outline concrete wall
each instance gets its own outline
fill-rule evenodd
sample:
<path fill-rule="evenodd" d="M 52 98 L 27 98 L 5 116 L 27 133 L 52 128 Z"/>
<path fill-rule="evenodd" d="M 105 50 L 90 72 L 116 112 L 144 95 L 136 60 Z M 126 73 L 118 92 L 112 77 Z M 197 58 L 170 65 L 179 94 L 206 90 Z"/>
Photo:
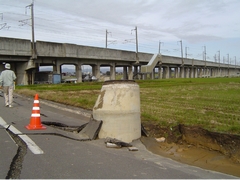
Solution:
<path fill-rule="evenodd" d="M 10 55 L 27 56 L 31 56 L 31 42 L 30 40 L 18 39 L 14 39 L 10 38 L 0 37 L 0 54 L 3 55 Z"/>
<path fill-rule="evenodd" d="M 16 63 L 15 73 L 17 77 L 16 84 L 19 85 L 28 85 L 28 84 L 27 80 L 28 82 L 27 72 L 25 71 L 27 67 L 28 63 L 29 62 L 18 62 L 20 63 Z"/>
<path fill-rule="evenodd" d="M 117 60 L 134 61 L 135 59 L 135 52 L 116 50 L 103 48 L 84 46 L 72 44 L 68 44 L 54 43 L 49 42 L 37 41 L 36 44 L 37 51 L 37 55 L 43 57 L 66 57 L 73 58 L 88 59 L 92 59 Z"/>

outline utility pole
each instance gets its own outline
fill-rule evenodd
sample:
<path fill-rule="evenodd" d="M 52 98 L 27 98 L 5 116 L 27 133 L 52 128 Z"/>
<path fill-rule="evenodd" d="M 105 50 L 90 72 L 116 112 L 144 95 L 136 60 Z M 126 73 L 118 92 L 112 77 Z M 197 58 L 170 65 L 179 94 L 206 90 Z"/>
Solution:
<path fill-rule="evenodd" d="M 110 41 L 108 41 L 108 34 L 112 34 L 112 33 L 107 31 L 107 28 L 106 31 L 106 37 L 105 48 L 108 48 L 108 44 L 114 43 L 116 43 L 116 40 Z M 109 42 L 110 42 L 111 43 L 109 43 Z"/>
<path fill-rule="evenodd" d="M 108 33 L 112 33 L 110 32 L 108 32 L 106 28 L 106 41 L 105 48 L 107 48 L 108 37 Z"/>
<path fill-rule="evenodd" d="M 33 10 L 34 6 L 33 2 L 32 1 L 31 8 L 31 13 L 32 27 L 32 40 L 33 46 L 32 44 L 33 48 L 33 58 L 35 58 L 36 52 L 35 46 L 35 42 L 34 27 L 34 8 Z"/>
<path fill-rule="evenodd" d="M 135 27 L 136 33 L 136 48 L 137 58 L 138 56 L 138 37 L 137 30 L 137 26 Z"/>
<path fill-rule="evenodd" d="M 227 54 L 228 63 L 229 65 L 229 54 Z"/>
<path fill-rule="evenodd" d="M 164 42 L 159 41 L 159 49 L 158 53 L 160 54 L 161 46 L 161 44 Z"/>
<path fill-rule="evenodd" d="M 217 62 L 217 58 L 215 53 L 214 58 L 215 62 Z"/>
<path fill-rule="evenodd" d="M 134 30 L 135 30 L 136 40 L 136 62 L 139 63 L 138 50 L 138 38 L 137 31 L 137 27 L 136 25 L 135 29 L 131 29 Z"/>
<path fill-rule="evenodd" d="M 228 62 L 228 69 L 229 67 L 229 54 L 227 54 Z"/>
<path fill-rule="evenodd" d="M 206 66 L 206 46 L 202 46 L 204 47 L 203 55 L 203 59 L 205 62 L 205 68 Z"/>
<path fill-rule="evenodd" d="M 219 55 L 218 53 L 218 59 L 220 65 L 220 50 L 218 51 Z"/>
<path fill-rule="evenodd" d="M 33 3 L 25 7 L 25 10 L 27 8 L 31 8 L 31 19 L 32 33 L 32 59 L 35 59 L 36 57 L 36 53 L 35 42 L 34 27 L 34 3 L 32 2 Z M 21 22 L 25 21 L 24 19 L 23 21 L 19 21 Z M 25 23 L 26 25 L 26 22 Z"/>
<path fill-rule="evenodd" d="M 236 55 L 235 57 L 235 69 L 236 67 Z"/>
<path fill-rule="evenodd" d="M 189 47 L 185 47 L 185 57 L 187 60 L 187 54 L 188 56 L 187 52 L 187 48 Z"/>
<path fill-rule="evenodd" d="M 178 41 L 181 43 L 181 53 L 182 63 L 182 67 L 184 65 L 183 52 L 182 44 L 182 40 Z"/>
<path fill-rule="evenodd" d="M 206 61 L 206 46 L 202 46 L 204 47 L 203 56 L 203 60 Z"/>

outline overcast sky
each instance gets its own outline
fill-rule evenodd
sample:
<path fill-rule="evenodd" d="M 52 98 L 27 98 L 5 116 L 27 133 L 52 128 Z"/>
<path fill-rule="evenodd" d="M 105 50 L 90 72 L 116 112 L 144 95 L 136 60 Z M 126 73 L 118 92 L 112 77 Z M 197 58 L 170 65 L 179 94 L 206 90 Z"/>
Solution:
<path fill-rule="evenodd" d="M 240 0 L 34 0 L 34 16 L 35 40 L 77 44 L 90 46 L 105 47 L 107 30 L 108 48 L 136 51 L 136 31 L 138 39 L 138 48 L 139 52 L 158 53 L 160 43 L 160 52 L 165 55 L 169 55 L 181 57 L 181 41 L 182 39 L 183 56 L 202 60 L 204 49 L 206 49 L 207 61 L 215 61 L 214 56 L 216 55 L 217 61 L 220 53 L 220 61 L 227 63 L 228 57 L 228 53 L 231 64 L 235 64 L 235 59 L 240 66 Z M 25 25 L 19 21 L 25 20 L 31 18 L 31 9 L 25 7 L 32 3 L 32 0 L 0 0 L 0 36 L 27 39 L 31 39 L 31 21 L 27 20 Z"/>

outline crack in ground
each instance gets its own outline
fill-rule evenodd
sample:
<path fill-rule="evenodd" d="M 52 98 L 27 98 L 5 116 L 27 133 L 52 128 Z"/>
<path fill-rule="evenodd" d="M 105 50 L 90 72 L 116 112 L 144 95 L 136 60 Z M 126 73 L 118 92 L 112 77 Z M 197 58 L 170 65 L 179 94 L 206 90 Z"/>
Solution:
<path fill-rule="evenodd" d="M 86 123 L 80 126 L 69 126 L 65 124 L 57 122 L 51 122 L 43 121 L 42 124 L 53 127 L 59 129 L 66 131 L 72 132 L 76 132 L 79 133 L 83 128 L 87 126 L 88 123 Z"/>
<path fill-rule="evenodd" d="M 5 179 L 19 179 L 21 174 L 22 166 L 24 160 L 24 156 L 27 154 L 27 146 L 25 142 L 17 135 L 12 132 L 8 129 L 5 130 L 8 132 L 8 133 L 16 143 L 18 145 L 18 149 L 16 154 L 13 159 L 10 165 L 10 166 L 9 170 Z"/>
<path fill-rule="evenodd" d="M 61 134 L 55 133 L 25 133 L 25 135 L 53 135 L 62 137 L 73 140 L 80 141 L 91 141 L 91 139 L 90 138 L 86 139 L 79 139 L 66 136 Z"/>
<path fill-rule="evenodd" d="M 23 164 L 24 158 L 27 153 L 27 145 L 18 135 L 13 133 L 9 128 L 12 125 L 9 125 L 6 129 L 7 132 L 13 140 L 18 146 L 18 148 L 16 154 L 13 158 L 11 163 L 10 166 L 9 170 L 5 179 L 19 179 L 20 177 Z M 91 136 L 93 132 L 94 132 L 94 137 L 90 138 L 88 133 L 86 134 L 89 138 L 83 137 L 79 137 L 79 139 L 77 138 L 65 136 L 65 135 L 57 133 L 30 133 L 30 135 L 54 135 L 59 136 L 73 140 L 80 141 L 90 141 L 93 139 L 95 139 L 99 131 L 102 124 L 102 123 L 103 122 L 99 123 L 97 127 L 89 127 L 92 128 L 96 131 L 91 132 L 93 131 L 90 131 L 90 136 Z M 76 132 L 78 133 L 86 127 L 88 123 L 84 124 L 80 126 L 68 126 L 64 124 L 55 122 L 46 122 L 43 124 L 49 125 L 56 128 L 67 131 L 69 132 L 69 131 L 73 133 Z M 25 135 L 28 135 L 28 133 L 25 133 Z"/>
<path fill-rule="evenodd" d="M 27 145 L 19 136 L 15 134 L 10 130 L 8 129 L 9 127 L 5 129 L 7 132 L 14 141 L 18 146 L 17 152 L 16 153 L 11 162 L 9 170 L 5 179 L 19 179 L 21 174 L 22 166 L 24 159 L 24 157 L 27 153 Z M 30 133 L 30 135 L 53 135 L 62 137 L 67 138 L 72 140 L 81 141 L 91 141 L 91 139 L 78 139 L 62 135 L 63 134 L 53 133 Z M 66 129 L 64 130 L 69 131 L 77 131 L 80 129 L 81 129 L 87 125 L 85 124 L 81 127 L 65 127 Z M 27 135 L 28 135 L 28 133 L 24 133 Z M 70 129 L 67 129 L 68 128 Z"/>

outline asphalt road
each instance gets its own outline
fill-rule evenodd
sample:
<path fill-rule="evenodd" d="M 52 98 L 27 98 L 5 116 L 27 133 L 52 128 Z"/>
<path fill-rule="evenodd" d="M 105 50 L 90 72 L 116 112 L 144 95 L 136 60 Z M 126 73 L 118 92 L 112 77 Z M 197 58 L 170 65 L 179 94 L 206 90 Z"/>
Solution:
<path fill-rule="evenodd" d="M 214 179 L 228 179 L 236 177 L 191 166 L 179 163 L 167 158 L 150 153 L 138 139 L 131 144 L 139 149 L 136 151 L 129 151 L 127 147 L 121 148 L 107 148 L 104 142 L 104 139 L 100 139 L 91 141 L 82 141 L 78 139 L 78 134 L 61 130 L 48 126 L 46 130 L 28 130 L 24 127 L 29 124 L 33 105 L 33 98 L 26 98 L 18 95 L 14 95 L 14 108 L 9 108 L 4 106 L 4 101 L 3 94 L 0 92 L 0 163 L 0 179 L 8 178 L 35 179 L 84 179 L 88 178 L 109 179 L 169 179 L 184 179 L 188 178 L 195 179 L 201 178 Z M 80 126 L 86 123 L 91 119 L 89 117 L 91 112 L 83 111 L 80 109 L 46 101 L 40 99 L 40 104 L 41 122 L 47 121 L 64 123 L 70 126 Z"/>

